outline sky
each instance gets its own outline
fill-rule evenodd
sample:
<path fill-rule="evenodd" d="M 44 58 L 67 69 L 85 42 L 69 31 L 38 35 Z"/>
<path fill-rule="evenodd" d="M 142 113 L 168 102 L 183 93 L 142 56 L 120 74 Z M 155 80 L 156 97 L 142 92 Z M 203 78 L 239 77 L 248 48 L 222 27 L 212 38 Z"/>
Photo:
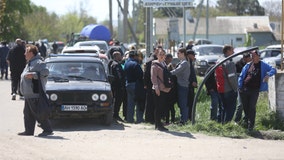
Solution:
<path fill-rule="evenodd" d="M 80 2 L 83 2 L 83 8 L 85 8 L 90 16 L 94 17 L 100 22 L 104 20 L 109 19 L 109 1 L 107 0 L 31 0 L 34 4 L 46 7 L 48 12 L 54 12 L 58 15 L 63 15 L 69 12 L 71 12 L 75 10 L 79 11 Z M 113 20 L 117 19 L 118 6 L 117 1 L 118 0 L 112 0 L 113 10 Z M 129 0 L 129 9 L 132 9 L 131 4 L 132 0 Z M 123 2 L 123 0 L 119 1 Z"/>
<path fill-rule="evenodd" d="M 97 18 L 98 22 L 100 22 L 104 20 L 109 19 L 109 1 L 107 0 L 31 0 L 34 4 L 46 7 L 48 12 L 54 12 L 58 15 L 63 15 L 69 12 L 71 12 L 75 10 L 79 11 L 80 2 L 83 2 L 83 8 L 84 8 L 89 11 L 88 12 L 89 16 L 91 16 Z M 118 20 L 117 16 L 118 8 L 117 0 L 112 0 L 113 10 L 113 20 Z M 132 8 L 132 4 L 133 0 L 130 0 L 129 1 L 129 11 L 131 14 Z M 282 1 L 280 0 L 259 0 L 260 4 L 261 4 L 265 1 L 272 1 L 270 2 L 277 1 Z M 216 0 L 209 0 L 210 3 L 216 4 Z M 124 0 L 120 0 L 121 3 Z M 134 0 L 136 2 L 139 0 Z M 194 1 L 199 2 L 199 0 Z"/>

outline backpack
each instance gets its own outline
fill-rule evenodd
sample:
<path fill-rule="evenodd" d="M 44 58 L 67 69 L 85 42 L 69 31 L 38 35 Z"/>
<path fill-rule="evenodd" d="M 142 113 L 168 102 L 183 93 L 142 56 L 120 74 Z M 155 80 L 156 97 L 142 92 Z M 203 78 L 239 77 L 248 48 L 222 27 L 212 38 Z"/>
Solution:
<path fill-rule="evenodd" d="M 166 88 L 173 88 L 174 86 L 174 80 L 172 75 L 169 70 L 165 67 L 158 63 L 154 63 L 156 64 L 162 68 L 163 70 L 163 82 Z"/>

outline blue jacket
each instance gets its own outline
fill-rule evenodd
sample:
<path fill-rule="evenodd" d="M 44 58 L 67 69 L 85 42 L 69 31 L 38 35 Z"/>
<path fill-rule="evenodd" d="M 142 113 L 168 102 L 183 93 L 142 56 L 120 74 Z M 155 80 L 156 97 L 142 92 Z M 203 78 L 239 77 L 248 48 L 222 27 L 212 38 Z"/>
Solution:
<path fill-rule="evenodd" d="M 268 84 L 267 82 L 263 82 L 264 77 L 267 75 L 270 77 L 276 74 L 276 69 L 271 66 L 268 64 L 262 61 L 260 61 L 261 65 L 261 69 L 260 67 L 261 73 L 261 82 L 260 86 L 259 91 L 268 91 Z M 244 80 L 246 78 L 246 74 L 248 70 L 249 69 L 252 62 L 251 62 L 249 63 L 248 63 L 244 66 L 238 79 L 238 85 L 239 89 L 242 89 Z"/>
<path fill-rule="evenodd" d="M 129 58 L 126 62 L 124 66 L 125 73 L 126 77 L 126 82 L 129 83 L 133 83 L 137 81 L 138 80 L 142 80 L 143 78 L 143 71 L 140 65 L 135 59 L 131 58 Z"/>

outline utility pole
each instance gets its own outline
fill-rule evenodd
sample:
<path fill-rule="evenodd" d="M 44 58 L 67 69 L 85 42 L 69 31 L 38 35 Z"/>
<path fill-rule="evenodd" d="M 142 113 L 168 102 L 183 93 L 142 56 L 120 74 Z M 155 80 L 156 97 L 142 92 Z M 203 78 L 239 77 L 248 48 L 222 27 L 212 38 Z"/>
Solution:
<path fill-rule="evenodd" d="M 206 11 L 206 39 L 209 39 L 209 0 L 207 0 Z"/>
<path fill-rule="evenodd" d="M 124 0 L 124 4 L 123 15 L 123 42 L 126 43 L 128 42 L 128 0 Z"/>
<path fill-rule="evenodd" d="M 281 71 L 283 71 L 283 45 L 284 41 L 283 43 L 283 38 L 284 30 L 283 32 L 284 27 L 283 29 L 284 25 L 284 19 L 283 21 L 284 12 L 284 0 L 282 0 L 282 18 L 281 23 L 282 21 L 281 30 Z"/>
<path fill-rule="evenodd" d="M 111 33 L 112 39 L 113 37 L 113 30 L 112 17 L 112 0 L 109 0 L 109 28 Z"/>

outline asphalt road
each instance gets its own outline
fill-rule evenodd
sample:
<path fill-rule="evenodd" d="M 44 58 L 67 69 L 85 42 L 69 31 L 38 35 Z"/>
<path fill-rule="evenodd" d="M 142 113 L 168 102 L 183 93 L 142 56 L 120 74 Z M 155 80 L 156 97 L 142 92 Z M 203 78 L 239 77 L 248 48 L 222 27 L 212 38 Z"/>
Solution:
<path fill-rule="evenodd" d="M 89 160 L 110 160 L 114 159 L 119 160 L 187 160 L 191 159 L 212 160 L 284 160 L 284 141 L 266 140 L 256 139 L 252 138 L 248 139 L 235 139 L 229 138 L 208 136 L 201 134 L 195 134 L 171 131 L 167 132 L 162 132 L 154 130 L 152 125 L 140 124 L 115 123 L 109 127 L 100 125 L 94 121 L 86 120 L 73 120 L 57 121 L 53 124 L 54 132 L 53 136 L 42 138 L 36 136 L 37 134 L 41 133 L 41 129 L 36 126 L 35 136 L 20 136 L 16 134 L 24 130 L 23 119 L 23 109 L 24 101 L 18 98 L 14 101 L 11 100 L 10 89 L 10 81 L 4 80 L 0 80 L 0 92 L 1 96 L 0 117 L 0 160 L 23 160 L 27 159 L 56 160 L 79 160 L 84 159 Z"/>

